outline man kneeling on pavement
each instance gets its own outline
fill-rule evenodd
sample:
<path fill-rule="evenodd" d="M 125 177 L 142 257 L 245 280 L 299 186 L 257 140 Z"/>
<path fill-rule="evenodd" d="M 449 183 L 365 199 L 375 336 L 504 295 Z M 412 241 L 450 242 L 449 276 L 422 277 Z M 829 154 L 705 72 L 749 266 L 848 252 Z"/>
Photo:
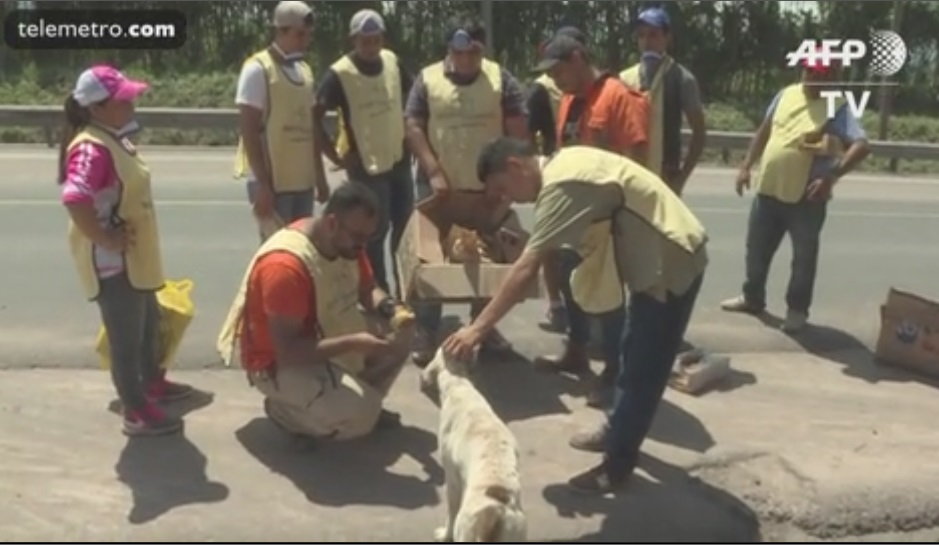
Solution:
<path fill-rule="evenodd" d="M 343 184 L 332 194 L 321 217 L 302 219 L 272 235 L 260 248 L 251 262 L 219 338 L 219 349 L 228 364 L 235 346 L 240 347 L 242 364 L 252 385 L 263 395 L 265 412 L 273 422 L 290 434 L 328 440 L 345 440 L 367 435 L 377 428 L 399 425 L 399 416 L 384 409 L 382 403 L 409 357 L 413 335 L 413 318 L 405 308 L 376 286 L 365 249 L 378 227 L 380 203 L 370 189 L 360 184 Z"/>

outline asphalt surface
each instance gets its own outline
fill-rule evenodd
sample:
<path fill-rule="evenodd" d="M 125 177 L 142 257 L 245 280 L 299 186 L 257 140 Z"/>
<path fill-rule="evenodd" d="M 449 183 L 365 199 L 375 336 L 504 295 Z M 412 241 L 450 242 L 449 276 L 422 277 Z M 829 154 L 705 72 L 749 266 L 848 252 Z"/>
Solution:
<path fill-rule="evenodd" d="M 932 238 L 939 230 L 939 181 L 864 175 L 843 180 L 831 205 L 825 232 L 812 320 L 819 326 L 809 337 L 815 352 L 868 347 L 875 341 L 879 322 L 878 308 L 891 285 L 939 299 L 935 271 L 939 269 L 939 250 Z M 55 152 L 42 148 L 11 146 L 0 148 L 0 240 L 8 270 L 0 287 L 0 367 L 81 367 L 97 365 L 91 346 L 99 324 L 96 307 L 83 301 L 67 250 L 65 238 L 66 221 L 55 183 Z M 179 355 L 179 365 L 190 368 L 217 364 L 213 340 L 245 267 L 257 243 L 254 224 L 246 204 L 244 186 L 231 178 L 231 149 L 162 149 L 144 153 L 151 164 L 168 276 L 194 279 L 197 314 Z M 751 319 L 720 312 L 718 302 L 740 291 L 749 198 L 739 198 L 732 192 L 733 170 L 701 167 L 689 184 L 687 199 L 710 231 L 710 266 L 689 335 L 690 341 L 719 352 L 802 351 L 804 346 Z M 536 345 L 552 341 L 531 325 L 541 320 L 544 304 L 536 301 L 524 304 L 509 317 L 505 328 L 517 342 Z M 786 241 L 775 261 L 770 284 L 770 311 L 784 312 L 783 295 L 788 275 L 789 249 Z M 524 224 L 531 225 L 531 210 L 523 206 L 520 211 Z M 452 313 L 465 316 L 465 309 L 455 306 Z"/>
<path fill-rule="evenodd" d="M 536 328 L 545 306 L 536 300 L 518 307 L 502 326 L 522 357 L 482 366 L 477 385 L 518 439 L 531 542 L 808 542 L 812 541 L 929 542 L 939 541 L 939 489 L 934 386 L 908 373 L 874 365 L 870 352 L 879 324 L 878 309 L 891 285 L 937 299 L 939 181 L 878 176 L 851 176 L 839 186 L 824 236 L 813 328 L 795 340 L 752 318 L 724 314 L 717 303 L 740 290 L 748 201 L 732 194 L 733 171 L 701 167 L 690 184 L 687 198 L 710 231 L 712 262 L 688 338 L 695 344 L 731 355 L 733 374 L 715 390 L 699 398 L 668 392 L 644 451 L 641 468 L 622 497 L 596 500 L 572 495 L 561 483 L 597 460 L 563 446 L 571 433 L 602 418 L 583 406 L 584 384 L 535 372 L 524 359 L 560 348 L 560 339 Z M 55 152 L 40 147 L 0 146 L 0 242 L 8 272 L 0 284 L 0 468 L 0 534 L 9 541 L 422 542 L 443 518 L 441 469 L 435 457 L 437 410 L 416 391 L 417 369 L 407 366 L 387 403 L 403 415 L 405 428 L 357 442 L 307 451 L 292 443 L 262 416 L 259 396 L 247 386 L 242 373 L 199 369 L 218 366 L 214 338 L 257 241 L 243 186 L 230 178 L 232 150 L 164 149 L 145 153 L 152 167 L 168 276 L 194 279 L 197 316 L 184 340 L 175 377 L 205 390 L 200 402 L 170 409 L 187 415 L 185 436 L 125 441 L 118 433 L 119 419 L 104 409 L 113 391 L 91 348 L 99 323 L 95 306 L 82 300 L 65 241 L 66 222 L 55 183 Z M 782 248 L 771 280 L 771 310 L 781 312 L 790 251 Z M 531 209 L 520 209 L 523 222 L 530 225 Z"/>

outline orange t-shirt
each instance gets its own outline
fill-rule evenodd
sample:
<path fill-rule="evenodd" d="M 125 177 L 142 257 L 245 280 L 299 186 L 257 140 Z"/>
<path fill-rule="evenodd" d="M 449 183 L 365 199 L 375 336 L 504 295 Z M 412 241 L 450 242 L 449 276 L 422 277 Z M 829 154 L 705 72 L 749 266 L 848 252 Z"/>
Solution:
<path fill-rule="evenodd" d="M 645 95 L 629 87 L 616 77 L 610 74 L 604 74 L 594 84 L 585 97 L 577 97 L 566 93 L 561 101 L 557 123 L 558 147 L 575 144 L 600 147 L 619 154 L 625 154 L 633 148 L 648 143 L 650 105 Z"/>
<path fill-rule="evenodd" d="M 247 370 L 258 371 L 267 369 L 275 363 L 276 356 L 268 321 L 269 317 L 276 316 L 303 320 L 305 333 L 312 335 L 318 334 L 314 283 L 302 261 L 294 255 L 285 251 L 275 251 L 261 257 L 255 264 L 249 276 L 245 305 L 241 343 L 242 364 Z M 373 285 L 373 270 L 366 255 L 363 251 L 358 258 L 360 284 L 364 289 Z"/>

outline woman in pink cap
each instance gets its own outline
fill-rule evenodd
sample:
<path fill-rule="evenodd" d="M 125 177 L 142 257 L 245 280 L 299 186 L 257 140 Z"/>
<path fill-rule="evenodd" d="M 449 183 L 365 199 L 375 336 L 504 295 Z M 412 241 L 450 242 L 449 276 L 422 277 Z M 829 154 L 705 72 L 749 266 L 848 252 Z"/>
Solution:
<path fill-rule="evenodd" d="M 59 182 L 63 187 L 62 200 L 70 216 L 69 241 L 73 258 L 86 296 L 98 304 L 110 346 L 112 379 L 124 409 L 123 431 L 129 435 L 159 435 L 182 430 L 182 420 L 165 414 L 157 404 L 185 397 L 193 391 L 189 386 L 168 382 L 159 366 L 159 308 L 155 294 L 164 284 L 158 229 L 151 192 L 149 169 L 127 136 L 136 131 L 134 101 L 149 88 L 146 83 L 129 79 L 113 67 L 99 64 L 83 72 L 65 103 L 66 126 L 61 141 Z"/>

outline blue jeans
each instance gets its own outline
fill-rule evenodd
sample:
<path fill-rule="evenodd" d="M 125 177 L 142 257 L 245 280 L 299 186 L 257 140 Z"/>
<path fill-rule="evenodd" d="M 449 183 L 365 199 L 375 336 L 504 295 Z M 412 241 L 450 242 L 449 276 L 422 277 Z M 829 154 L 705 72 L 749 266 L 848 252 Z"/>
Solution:
<path fill-rule="evenodd" d="M 390 282 L 385 259 L 385 243 L 390 232 L 390 249 L 393 263 L 406 225 L 413 210 L 414 200 L 414 191 L 410 157 L 406 156 L 388 172 L 376 175 L 369 175 L 361 169 L 348 170 L 349 181 L 365 184 L 376 194 L 381 205 L 379 225 L 374 237 L 367 247 L 367 254 L 371 263 L 377 285 L 387 293 L 391 293 Z M 395 282 L 400 293 L 400 280 L 397 273 L 397 267 L 391 267 Z"/>
<path fill-rule="evenodd" d="M 641 446 L 650 430 L 688 326 L 703 279 L 702 274 L 683 295 L 669 294 L 664 302 L 646 293 L 631 293 L 628 305 L 628 319 L 621 347 L 621 370 L 616 382 L 614 406 L 608 417 L 607 445 L 604 465 L 609 476 L 616 479 L 628 477 L 637 465 Z"/>
<path fill-rule="evenodd" d="M 303 191 L 275 193 L 274 202 L 274 210 L 287 225 L 302 218 L 313 216 L 314 198 L 314 191 L 311 189 Z M 249 203 L 253 204 L 258 190 L 258 182 L 254 180 L 249 180 L 246 184 L 246 189 Z"/>
<path fill-rule="evenodd" d="M 602 352 L 604 356 L 605 365 L 603 375 L 609 378 L 613 378 L 618 374 L 620 359 L 620 352 L 623 334 L 626 321 L 626 307 L 621 308 L 599 315 L 589 315 L 574 301 L 570 282 L 573 271 L 581 261 L 580 256 L 572 250 L 563 249 L 560 254 L 561 278 L 561 292 L 564 300 L 568 323 L 568 343 L 572 346 L 586 348 L 591 341 L 591 321 L 596 320 L 600 326 L 602 341 Z"/>
<path fill-rule="evenodd" d="M 792 242 L 791 274 L 785 299 L 790 310 L 807 314 L 812 302 L 817 271 L 820 237 L 827 216 L 827 201 L 816 202 L 805 200 L 794 204 L 786 203 L 765 195 L 757 195 L 753 200 L 750 213 L 746 245 L 746 280 L 742 289 L 745 301 L 758 308 L 764 308 L 766 304 L 766 284 L 772 260 L 779 247 L 784 236 L 788 233 Z"/>

